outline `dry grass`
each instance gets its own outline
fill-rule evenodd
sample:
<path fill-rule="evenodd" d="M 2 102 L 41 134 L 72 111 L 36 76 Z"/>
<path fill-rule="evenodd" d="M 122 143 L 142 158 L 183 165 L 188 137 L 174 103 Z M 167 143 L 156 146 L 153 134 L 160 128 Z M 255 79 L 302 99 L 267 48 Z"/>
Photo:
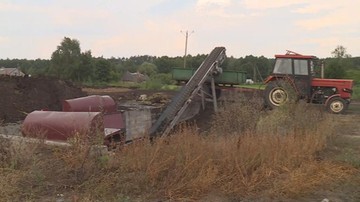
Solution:
<path fill-rule="evenodd" d="M 91 152 L 91 145 L 86 141 L 77 140 L 72 142 L 72 146 L 68 148 L 49 148 L 40 143 L 36 146 L 30 146 L 10 151 L 14 145 L 0 145 L 0 192 L 5 200 L 35 200 L 54 197 L 61 192 L 65 198 L 75 201 L 145 201 L 163 199 L 170 199 L 176 201 L 193 201 L 214 194 L 229 198 L 241 199 L 253 196 L 292 197 L 306 193 L 325 183 L 330 183 L 347 178 L 354 172 L 353 168 L 328 162 L 318 161 L 317 154 L 326 147 L 327 138 L 332 130 L 329 117 L 318 110 L 302 104 L 285 106 L 281 109 L 268 112 L 260 112 L 254 102 L 233 103 L 220 111 L 213 124 L 212 134 L 204 135 L 198 134 L 195 126 L 182 126 L 174 135 L 151 142 L 145 140 L 136 142 L 110 154 Z"/>
<path fill-rule="evenodd" d="M 329 184 L 333 183 L 337 183 L 349 178 L 352 174 L 356 173 L 356 169 L 352 168 L 348 166 L 326 161 L 321 162 L 315 161 L 310 161 L 304 163 L 299 167 L 295 169 L 288 173 L 284 179 L 278 178 L 273 183 L 273 188 L 269 190 L 269 194 L 278 196 L 281 195 L 289 197 L 289 196 L 293 197 L 300 196 L 305 193 L 318 190 L 322 188 L 326 188 Z"/>
<path fill-rule="evenodd" d="M 263 107 L 263 102 L 261 98 L 255 97 L 246 97 L 241 94 L 232 94 L 234 95 L 228 96 L 228 100 L 223 103 L 219 109 L 218 113 L 214 116 L 211 124 L 212 128 L 212 133 L 219 135 L 226 135 L 237 134 L 245 132 L 254 132 L 258 121 L 263 113 L 261 110 Z"/>

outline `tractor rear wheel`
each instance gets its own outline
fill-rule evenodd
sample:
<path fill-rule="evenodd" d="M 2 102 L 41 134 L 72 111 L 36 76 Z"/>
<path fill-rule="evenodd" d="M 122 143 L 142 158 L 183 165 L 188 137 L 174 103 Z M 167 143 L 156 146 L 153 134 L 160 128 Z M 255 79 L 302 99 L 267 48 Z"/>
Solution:
<path fill-rule="evenodd" d="M 332 97 L 327 103 L 326 107 L 329 112 L 335 114 L 339 114 L 344 113 L 348 106 L 348 102 L 340 97 Z"/>
<path fill-rule="evenodd" d="M 273 109 L 282 105 L 288 102 L 293 99 L 294 91 L 292 87 L 288 84 L 284 82 L 277 82 L 273 81 L 268 84 L 265 89 L 265 102 L 266 106 L 272 109 Z"/>

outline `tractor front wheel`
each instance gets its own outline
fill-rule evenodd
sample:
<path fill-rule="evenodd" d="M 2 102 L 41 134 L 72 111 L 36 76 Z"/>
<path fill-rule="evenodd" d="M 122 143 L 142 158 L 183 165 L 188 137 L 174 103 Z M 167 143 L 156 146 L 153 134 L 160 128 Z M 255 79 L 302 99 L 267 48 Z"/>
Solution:
<path fill-rule="evenodd" d="M 329 112 L 335 114 L 339 114 L 344 113 L 347 108 L 348 103 L 343 99 L 339 97 L 334 97 L 329 100 L 328 101 L 326 107 Z"/>

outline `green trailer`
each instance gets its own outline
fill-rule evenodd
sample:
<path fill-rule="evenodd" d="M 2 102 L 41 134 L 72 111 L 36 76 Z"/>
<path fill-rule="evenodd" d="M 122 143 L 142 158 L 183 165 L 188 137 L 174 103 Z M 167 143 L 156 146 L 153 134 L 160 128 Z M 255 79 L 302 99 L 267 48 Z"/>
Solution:
<path fill-rule="evenodd" d="M 246 73 L 244 72 L 234 71 L 230 71 L 226 70 L 228 71 L 223 71 L 220 75 L 216 76 L 215 77 L 215 82 L 216 84 L 229 85 L 235 85 L 244 84 L 246 80 Z M 192 76 L 195 73 L 196 69 L 178 68 L 173 68 L 172 71 L 172 79 L 177 81 L 180 82 L 187 82 Z"/>

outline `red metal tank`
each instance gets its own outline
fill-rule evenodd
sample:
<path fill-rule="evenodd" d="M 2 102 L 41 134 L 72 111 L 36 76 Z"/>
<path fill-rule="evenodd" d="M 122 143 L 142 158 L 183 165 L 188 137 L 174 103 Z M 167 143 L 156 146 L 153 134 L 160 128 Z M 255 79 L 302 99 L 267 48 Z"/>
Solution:
<path fill-rule="evenodd" d="M 117 107 L 115 102 L 110 96 L 106 96 L 92 95 L 93 96 L 89 96 L 72 99 L 64 100 L 63 103 L 63 111 L 68 112 L 99 112 L 110 113 L 115 112 L 117 111 Z"/>
<path fill-rule="evenodd" d="M 77 132 L 81 135 L 93 136 L 97 133 L 104 136 L 104 130 L 102 114 L 99 112 L 67 112 L 45 111 L 34 111 L 28 114 L 23 123 L 22 128 L 22 132 L 23 136 L 28 137 L 39 137 L 44 138 L 50 140 L 56 140 L 65 141 L 69 138 L 73 137 Z"/>

